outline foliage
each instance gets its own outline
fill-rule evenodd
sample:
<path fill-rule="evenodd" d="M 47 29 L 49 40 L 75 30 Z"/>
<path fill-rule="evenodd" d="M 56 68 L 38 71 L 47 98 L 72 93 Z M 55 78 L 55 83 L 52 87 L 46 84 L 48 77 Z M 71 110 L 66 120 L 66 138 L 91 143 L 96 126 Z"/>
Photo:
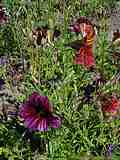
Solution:
<path fill-rule="evenodd" d="M 48 140 L 47 147 L 47 153 L 33 152 L 28 141 L 24 141 L 25 127 L 17 122 L 0 122 L 0 154 L 10 160 L 32 160 L 36 159 L 40 160 L 44 159 L 52 160 L 56 159 L 65 160 L 103 160 L 105 146 L 108 144 L 119 144 L 119 134 L 120 120 L 119 118 L 109 122 L 103 120 L 102 114 L 98 107 L 96 102 L 88 104 L 80 104 L 80 97 L 84 96 L 82 88 L 91 82 L 91 77 L 92 73 L 83 69 L 81 66 L 76 66 L 72 63 L 74 54 L 73 49 L 66 49 L 63 44 L 77 37 L 68 32 L 68 26 L 71 22 L 73 18 L 83 15 L 88 16 L 102 15 L 102 11 L 106 14 L 108 8 L 110 9 L 115 5 L 116 1 L 106 0 L 88 0 L 85 5 L 79 0 L 72 1 L 72 0 L 67 1 L 57 0 L 58 1 L 50 0 L 41 1 L 29 0 L 6 0 L 4 3 L 10 14 L 10 22 L 5 26 L 0 26 L 0 54 L 6 55 L 11 57 L 16 56 L 21 57 L 25 57 L 29 62 L 32 67 L 35 66 L 34 76 L 40 81 L 36 83 L 32 81 L 31 69 L 26 71 L 24 81 L 19 85 L 24 86 L 20 95 L 16 95 L 16 89 L 11 90 L 21 104 L 33 91 L 37 91 L 44 95 L 47 95 L 55 107 L 56 112 L 62 117 L 62 125 L 60 129 L 56 130 L 50 130 L 47 134 L 37 133 L 40 137 L 42 136 Z M 109 54 L 107 50 L 109 47 L 109 43 L 107 39 L 106 28 L 103 27 L 98 35 L 97 45 L 95 51 L 95 55 L 97 63 L 98 69 L 102 70 L 106 77 L 106 79 L 109 79 L 117 73 L 116 68 L 111 65 L 109 59 Z M 61 37 L 55 42 L 51 44 L 34 48 L 30 44 L 29 35 L 33 27 L 38 26 L 46 25 L 46 24 L 50 25 L 54 28 L 56 25 L 61 31 Z M 119 93 L 120 91 L 120 87 L 118 84 L 112 85 L 109 84 L 102 87 L 101 91 L 110 92 L 115 91 Z M 6 75 L 6 79 L 8 78 L 4 67 L 0 67 L 0 76 Z M 120 156 L 118 151 L 116 154 L 113 154 L 113 159 L 117 160 Z M 100 16 L 99 22 L 103 24 L 101 18 Z M 95 98 L 96 92 L 92 94 Z M 79 113 L 77 110 L 78 106 L 80 109 Z M 103 17 L 107 24 L 107 19 Z"/>

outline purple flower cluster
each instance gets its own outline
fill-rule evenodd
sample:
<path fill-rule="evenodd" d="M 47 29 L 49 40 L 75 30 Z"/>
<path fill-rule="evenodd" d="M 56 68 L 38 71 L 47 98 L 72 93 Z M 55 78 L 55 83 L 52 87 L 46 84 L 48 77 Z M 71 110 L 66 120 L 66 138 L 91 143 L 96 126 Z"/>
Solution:
<path fill-rule="evenodd" d="M 3 66 L 7 64 L 8 62 L 8 58 L 5 56 L 1 56 L 0 59 L 0 66 Z"/>
<path fill-rule="evenodd" d="M 106 154 L 107 157 L 111 157 L 112 155 L 113 147 L 114 145 L 113 144 L 109 144 L 107 147 Z"/>

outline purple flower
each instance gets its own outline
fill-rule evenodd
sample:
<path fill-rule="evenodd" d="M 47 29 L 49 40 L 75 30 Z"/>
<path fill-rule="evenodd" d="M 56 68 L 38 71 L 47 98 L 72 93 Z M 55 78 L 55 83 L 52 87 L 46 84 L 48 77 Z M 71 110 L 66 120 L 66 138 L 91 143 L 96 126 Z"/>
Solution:
<path fill-rule="evenodd" d="M 53 114 L 53 110 L 51 104 L 50 104 L 47 96 L 42 96 L 38 94 L 40 93 L 34 92 L 33 92 L 31 96 L 29 98 L 25 103 L 21 105 L 20 112 L 20 117 L 24 119 L 25 123 L 25 126 L 30 129 L 34 131 L 47 131 L 49 127 L 56 128 L 60 127 L 61 121 L 60 117 L 57 117 L 59 116 Z"/>
<path fill-rule="evenodd" d="M 7 64 L 8 62 L 8 60 L 6 56 L 1 56 L 0 59 L 0 65 L 3 66 Z"/>
<path fill-rule="evenodd" d="M 107 157 L 112 156 L 113 146 L 114 145 L 110 144 L 107 146 L 106 155 L 107 156 L 109 156 Z"/>
<path fill-rule="evenodd" d="M 6 82 L 2 79 L 0 79 L 0 90 L 1 90 L 3 86 L 5 83 Z"/>
<path fill-rule="evenodd" d="M 91 94 L 95 91 L 95 86 L 92 84 L 88 84 L 84 89 L 84 97 L 86 102 L 90 102 L 90 101 L 92 98 Z"/>
<path fill-rule="evenodd" d="M 112 157 L 112 153 L 120 146 L 117 144 L 109 144 L 106 146 L 105 155 L 107 157 Z"/>

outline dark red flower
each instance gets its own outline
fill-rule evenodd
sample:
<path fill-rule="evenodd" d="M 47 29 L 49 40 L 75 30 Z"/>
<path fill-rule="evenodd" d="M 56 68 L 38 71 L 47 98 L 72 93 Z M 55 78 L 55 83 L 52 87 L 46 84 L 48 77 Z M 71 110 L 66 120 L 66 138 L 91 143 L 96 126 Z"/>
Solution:
<path fill-rule="evenodd" d="M 113 36 L 112 40 L 113 42 L 118 39 L 120 38 L 120 33 L 118 28 L 114 33 L 113 31 Z"/>
<path fill-rule="evenodd" d="M 43 38 L 46 38 L 47 34 L 47 28 L 43 27 L 45 28 L 38 27 L 32 30 L 32 40 L 33 40 L 35 44 L 40 45 L 41 45 L 41 42 Z"/>
<path fill-rule="evenodd" d="M 81 31 L 81 26 L 82 24 L 86 24 L 88 26 L 92 26 L 94 28 L 93 24 L 85 17 L 79 17 L 81 18 L 77 19 L 75 23 L 70 26 L 70 31 L 73 32 L 79 33 L 83 31 Z"/>
<path fill-rule="evenodd" d="M 112 57 L 115 61 L 119 61 L 120 59 L 120 52 L 115 51 L 114 53 L 113 51 Z"/>
<path fill-rule="evenodd" d="M 8 15 L 5 8 L 4 9 L 2 5 L 0 5 L 0 24 L 5 24 L 8 20 Z"/>
<path fill-rule="evenodd" d="M 112 96 L 107 99 L 104 99 L 103 103 L 102 104 L 102 109 L 103 113 L 109 113 L 113 115 L 117 115 L 116 114 L 119 108 L 120 104 L 120 103 L 116 96 Z M 108 97 L 103 97 L 106 98 Z"/>
<path fill-rule="evenodd" d="M 24 119 L 26 127 L 35 131 L 47 131 L 49 126 L 53 128 L 57 128 L 59 127 L 61 123 L 61 119 L 57 116 L 53 114 L 53 110 L 51 104 L 49 102 L 48 97 L 39 95 L 37 92 L 33 92 L 31 96 L 29 97 L 28 101 L 27 101 L 23 104 L 22 105 L 20 109 L 20 117 Z"/>
<path fill-rule="evenodd" d="M 90 21 L 86 18 L 84 17 L 80 17 L 71 27 L 70 25 L 70 29 L 72 32 L 79 33 L 81 32 L 83 37 L 82 42 L 83 40 L 83 44 L 80 48 L 78 52 L 77 50 L 77 54 L 76 52 L 74 63 L 76 64 L 80 64 L 89 69 L 89 68 L 93 67 L 94 69 L 95 65 L 95 61 L 93 53 L 93 48 L 95 33 L 94 27 Z"/>
<path fill-rule="evenodd" d="M 34 43 L 35 47 L 37 45 L 35 44 L 40 45 L 43 43 L 44 40 L 44 44 L 46 42 L 49 42 L 49 37 L 50 37 L 52 41 L 53 41 L 61 35 L 59 34 L 61 34 L 59 30 L 55 28 L 53 31 L 48 28 L 50 27 L 46 26 L 41 26 L 43 27 L 38 27 L 33 29 L 31 34 L 30 35 L 31 38 Z"/>
<path fill-rule="evenodd" d="M 71 25 L 70 25 L 69 29 L 71 32 L 80 33 L 81 32 L 79 23 L 76 22 L 75 24 Z"/>
<path fill-rule="evenodd" d="M 80 49 L 75 56 L 74 63 L 76 64 L 80 64 L 89 69 L 89 68 L 94 67 L 95 67 L 95 60 L 93 54 L 92 48 L 86 47 L 81 47 Z"/>

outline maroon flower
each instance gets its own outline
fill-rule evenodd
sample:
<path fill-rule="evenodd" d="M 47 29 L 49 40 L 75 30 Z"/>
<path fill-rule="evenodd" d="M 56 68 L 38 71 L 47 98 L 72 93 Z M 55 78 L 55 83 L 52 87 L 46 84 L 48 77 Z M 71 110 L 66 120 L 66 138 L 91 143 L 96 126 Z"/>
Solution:
<path fill-rule="evenodd" d="M 0 91 L 5 83 L 4 79 L 0 78 Z"/>
<path fill-rule="evenodd" d="M 101 103 L 102 105 L 102 109 L 103 113 L 113 115 L 111 116 L 115 116 L 117 113 L 119 109 L 120 105 L 120 103 L 118 99 L 115 95 L 111 96 L 105 96 L 104 94 L 104 96 Z"/>
<path fill-rule="evenodd" d="M 113 42 L 120 38 L 120 33 L 118 28 L 114 33 L 113 31 L 113 36 L 112 40 Z"/>
<path fill-rule="evenodd" d="M 53 41 L 57 39 L 60 35 L 61 33 L 56 27 L 52 30 L 46 25 L 47 26 L 43 26 L 35 28 L 34 28 L 30 34 L 30 38 L 34 44 L 34 46 L 39 45 L 37 46 L 42 45 L 45 43 L 49 42 L 49 40 L 50 36 L 52 41 Z"/>
<path fill-rule="evenodd" d="M 79 17 L 81 18 L 77 19 L 75 23 L 71 25 L 69 29 L 70 29 L 71 32 L 80 33 L 81 31 L 81 24 L 85 24 L 89 26 L 90 25 L 91 26 L 95 26 L 89 21 L 91 20 L 89 20 L 85 17 Z"/>
<path fill-rule="evenodd" d="M 5 24 L 8 20 L 8 15 L 5 8 L 4 9 L 2 5 L 0 5 L 0 24 Z"/>
<path fill-rule="evenodd" d="M 95 39 L 95 37 L 96 33 L 95 35 L 94 25 L 85 17 L 80 17 L 74 24 L 69 27 L 71 28 L 69 28 L 71 32 L 73 32 L 78 33 L 76 34 L 82 33 L 83 39 L 82 38 L 83 43 L 81 47 L 81 44 L 79 45 L 80 47 L 78 51 L 76 53 L 74 61 L 75 64 L 79 64 L 91 70 L 91 68 L 95 68 L 95 61 L 93 51 L 93 47 Z"/>
<path fill-rule="evenodd" d="M 20 117 L 24 119 L 26 127 L 35 131 L 47 131 L 49 126 L 53 128 L 58 128 L 60 126 L 61 122 L 61 118 L 53 114 L 53 110 L 51 104 L 50 104 L 47 96 L 42 96 L 37 93 L 38 92 L 33 92 L 31 96 L 29 97 L 28 101 L 27 101 L 23 104 L 22 105 L 20 109 Z"/>
<path fill-rule="evenodd" d="M 94 73 L 92 78 L 93 80 L 93 84 L 97 85 L 96 86 L 96 88 L 100 87 L 100 86 L 105 84 L 106 82 L 105 75 L 101 72 L 95 72 L 95 75 Z"/>

